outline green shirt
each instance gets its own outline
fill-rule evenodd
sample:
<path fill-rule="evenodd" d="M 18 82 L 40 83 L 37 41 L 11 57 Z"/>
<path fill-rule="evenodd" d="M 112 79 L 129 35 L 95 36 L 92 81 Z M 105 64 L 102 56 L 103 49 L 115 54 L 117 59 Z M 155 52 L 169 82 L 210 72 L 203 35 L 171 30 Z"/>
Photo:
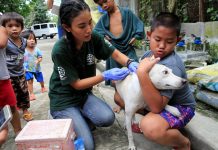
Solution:
<path fill-rule="evenodd" d="M 82 48 L 78 51 L 69 48 L 66 39 L 62 38 L 56 42 L 53 48 L 52 53 L 52 60 L 54 64 L 53 71 L 50 80 L 49 91 L 50 105 L 50 109 L 55 111 L 60 110 L 74 106 L 78 106 L 83 104 L 87 97 L 87 93 L 91 91 L 91 88 L 83 90 L 77 90 L 73 88 L 70 84 L 74 81 L 85 78 L 95 76 L 96 74 L 96 68 L 95 59 L 102 59 L 106 60 L 113 52 L 115 48 L 110 44 L 105 42 L 103 36 L 93 31 L 91 40 L 88 42 L 84 42 Z"/>

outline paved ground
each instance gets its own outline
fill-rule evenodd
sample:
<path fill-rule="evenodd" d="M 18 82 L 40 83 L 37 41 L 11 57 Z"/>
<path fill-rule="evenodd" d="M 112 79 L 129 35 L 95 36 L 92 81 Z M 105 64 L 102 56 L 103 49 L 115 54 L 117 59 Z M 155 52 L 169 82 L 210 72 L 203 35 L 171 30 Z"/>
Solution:
<path fill-rule="evenodd" d="M 188 127 L 186 131 L 192 139 L 194 147 L 193 149 L 200 150 L 218 150 L 218 141 L 217 137 L 218 125 L 217 121 L 201 115 L 197 114 L 195 119 L 190 123 L 190 127 Z M 120 114 L 116 114 L 116 120 L 114 124 L 110 127 L 104 128 L 98 128 L 93 132 L 96 143 L 96 150 L 122 150 L 128 148 L 128 143 L 127 139 L 126 132 L 123 128 L 124 120 L 124 116 L 122 111 Z M 31 102 L 31 106 L 30 110 L 33 114 L 35 120 L 43 120 L 48 118 L 49 101 L 47 93 L 40 93 L 40 85 L 35 82 L 34 85 L 34 89 L 36 96 L 37 100 Z M 50 55 L 52 47 L 56 39 L 48 39 L 46 40 L 38 40 L 38 46 L 43 52 L 43 56 L 42 69 L 45 79 L 45 84 L 48 88 L 49 79 L 53 68 Z M 167 150 L 171 148 L 164 147 L 153 143 L 147 140 L 140 134 L 134 134 L 135 143 L 136 143 L 138 150 Z M 113 88 L 107 87 L 102 83 L 94 87 L 94 93 L 105 100 L 113 108 L 115 105 L 113 101 L 113 96 L 114 92 Z M 15 150 L 16 148 L 14 140 L 14 134 L 10 125 L 10 130 L 9 137 L 6 143 L 2 146 L 1 150 Z M 25 126 L 26 122 L 21 118 L 22 122 L 22 126 Z M 141 55 L 142 51 L 139 51 L 138 54 Z"/>

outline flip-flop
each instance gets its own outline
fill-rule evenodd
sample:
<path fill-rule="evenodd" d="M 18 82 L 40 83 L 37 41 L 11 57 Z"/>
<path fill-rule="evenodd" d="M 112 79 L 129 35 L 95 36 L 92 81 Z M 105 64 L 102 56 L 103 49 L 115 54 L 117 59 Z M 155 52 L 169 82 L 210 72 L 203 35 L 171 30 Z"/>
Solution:
<path fill-rule="evenodd" d="M 23 113 L 23 118 L 24 120 L 29 121 L 33 120 L 32 114 L 30 113 L 25 113 L 24 115 Z"/>

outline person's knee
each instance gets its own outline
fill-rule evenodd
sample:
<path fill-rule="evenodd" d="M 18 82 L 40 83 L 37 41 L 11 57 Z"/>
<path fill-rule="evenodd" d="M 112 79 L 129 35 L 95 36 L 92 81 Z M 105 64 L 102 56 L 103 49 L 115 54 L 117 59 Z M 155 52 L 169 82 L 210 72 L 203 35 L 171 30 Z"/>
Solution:
<path fill-rule="evenodd" d="M 0 146 L 5 143 L 7 138 L 5 137 L 0 137 Z"/>
<path fill-rule="evenodd" d="M 104 113 L 101 115 L 103 115 L 100 119 L 99 117 L 99 121 L 96 121 L 99 123 L 95 124 L 100 127 L 105 127 L 109 126 L 113 124 L 115 120 L 115 115 L 111 110 L 110 114 L 108 111 L 108 113 Z"/>
<path fill-rule="evenodd" d="M 6 142 L 7 138 L 8 130 L 7 129 L 3 129 L 0 133 L 0 146 Z"/>
<path fill-rule="evenodd" d="M 114 113 L 111 111 L 109 114 L 109 112 L 104 114 L 104 116 L 101 120 L 100 123 L 101 121 L 101 125 L 99 126 L 106 127 L 112 125 L 114 123 L 115 117 Z"/>
<path fill-rule="evenodd" d="M 162 136 L 163 138 L 165 133 L 164 130 L 160 128 L 160 125 L 151 123 L 148 119 L 142 119 L 140 123 L 140 127 L 143 132 L 144 136 L 148 139 L 153 140 L 151 141 L 155 141 L 162 138 Z"/>

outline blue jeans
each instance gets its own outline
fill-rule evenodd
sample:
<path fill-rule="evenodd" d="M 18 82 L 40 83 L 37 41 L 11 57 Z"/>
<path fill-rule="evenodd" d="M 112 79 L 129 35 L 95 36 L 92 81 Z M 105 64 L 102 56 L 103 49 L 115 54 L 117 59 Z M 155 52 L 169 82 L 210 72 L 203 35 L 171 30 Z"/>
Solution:
<path fill-rule="evenodd" d="M 77 137 L 81 137 L 84 141 L 85 147 L 86 150 L 93 150 L 95 149 L 94 144 L 94 142 L 92 134 L 87 122 L 87 117 L 95 126 L 100 127 L 106 127 L 112 125 L 115 119 L 115 116 L 111 108 L 103 101 L 94 95 L 93 94 L 89 94 L 87 100 L 82 108 L 78 106 L 79 107 L 72 107 L 59 111 L 51 111 L 51 114 L 54 119 L 62 119 L 71 118 L 73 122 L 73 127 Z"/>

